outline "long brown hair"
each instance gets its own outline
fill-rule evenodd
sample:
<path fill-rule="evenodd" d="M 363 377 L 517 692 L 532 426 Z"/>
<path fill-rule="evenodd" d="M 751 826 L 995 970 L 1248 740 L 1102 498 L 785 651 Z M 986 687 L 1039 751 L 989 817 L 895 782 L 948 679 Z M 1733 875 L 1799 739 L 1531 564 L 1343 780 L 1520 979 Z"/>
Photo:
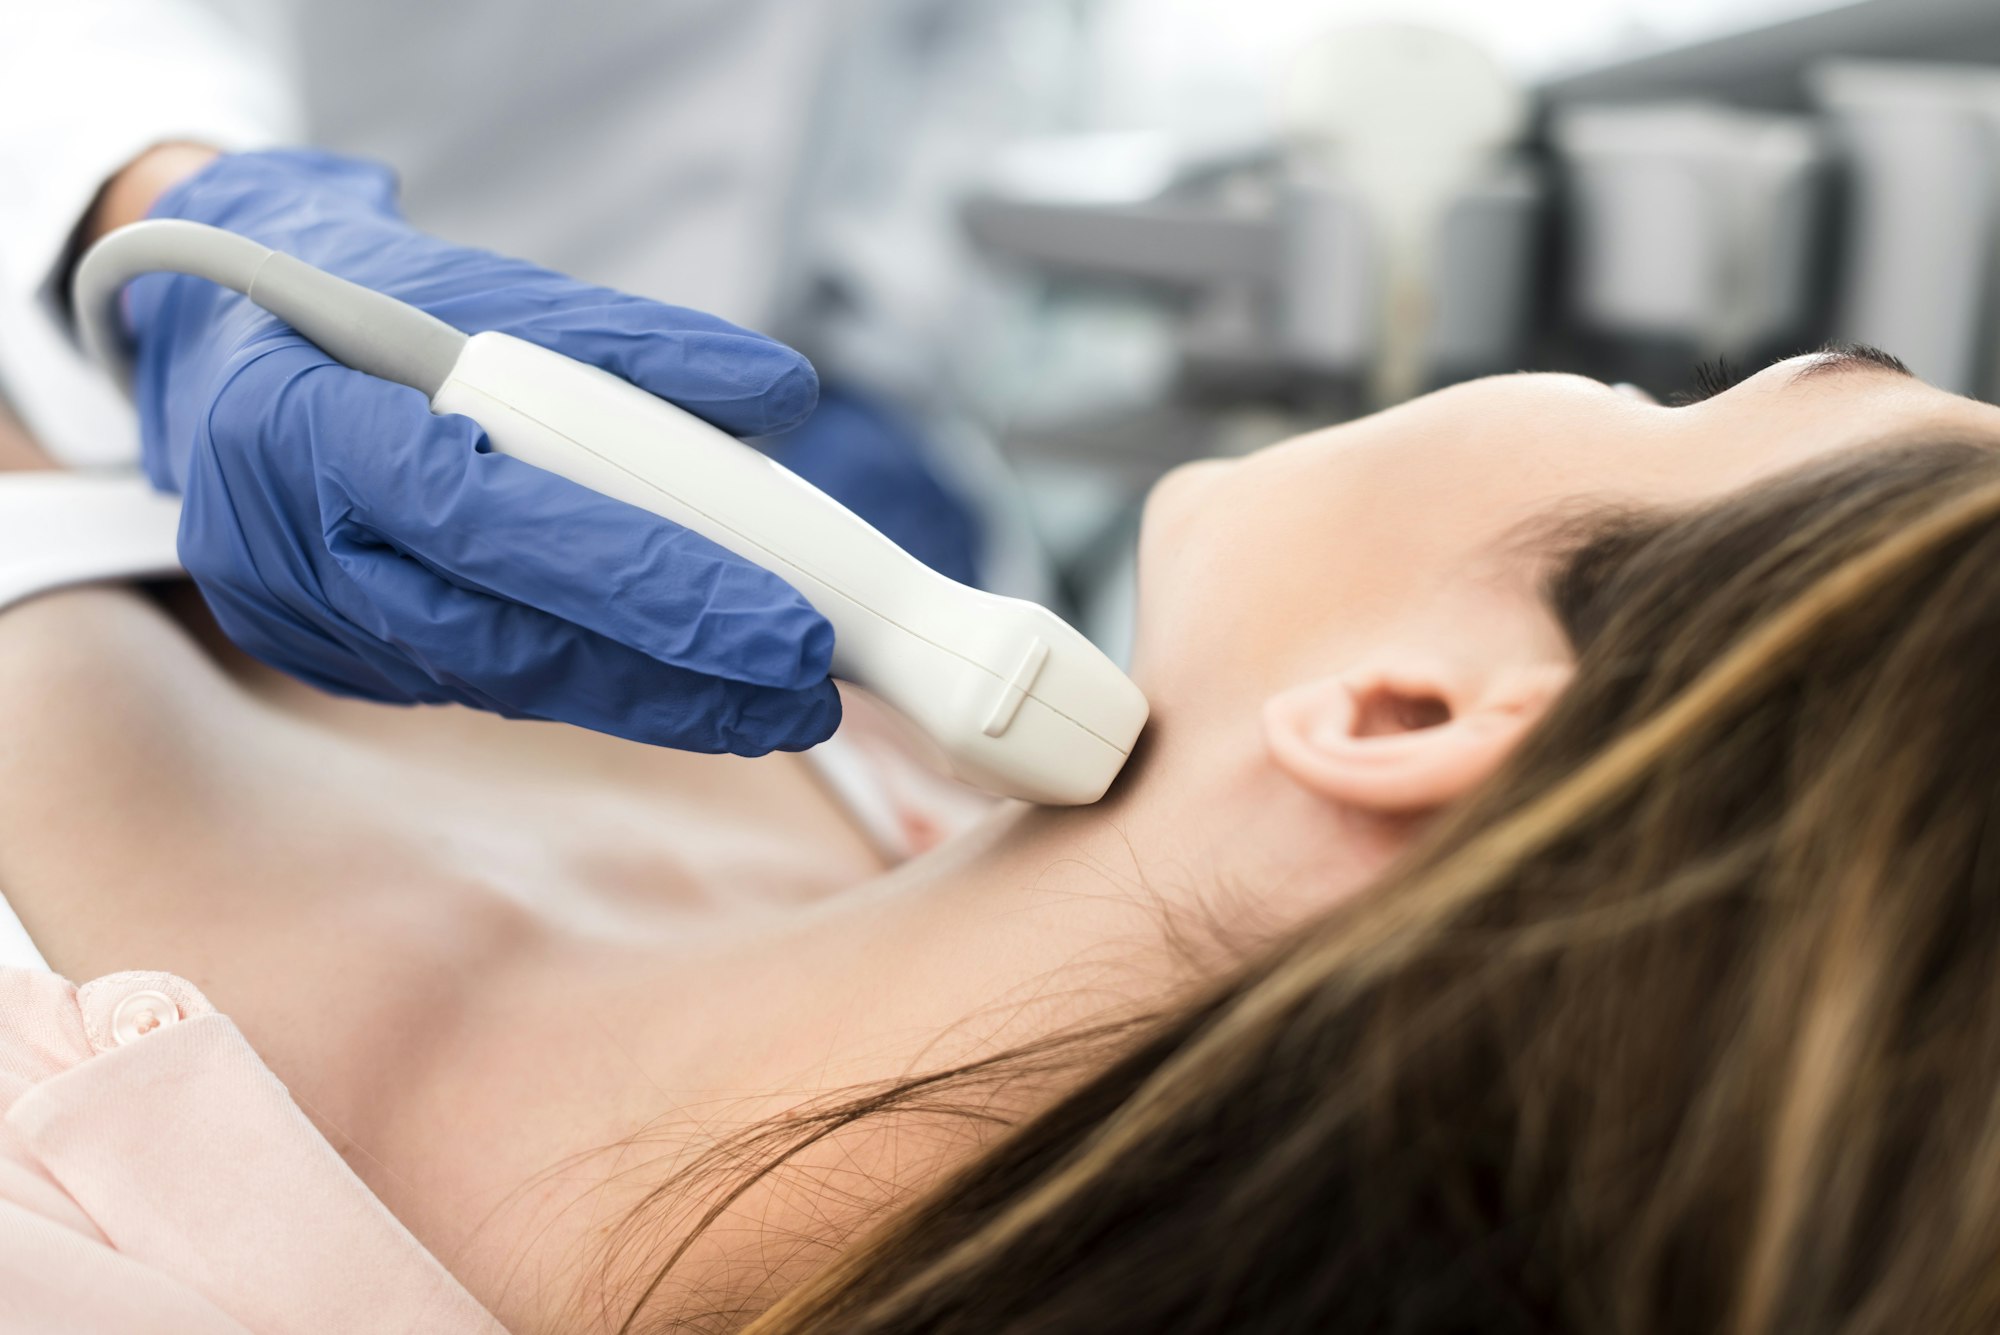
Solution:
<path fill-rule="evenodd" d="M 1614 516 L 1569 539 L 1548 593 L 1579 654 L 1575 683 L 1506 769 L 1367 895 L 1299 933 L 1130 1045 L 1116 1061 L 879 1228 L 753 1324 L 759 1335 L 1272 1331 L 1956 1332 L 2000 1330 L 2000 533 L 2000 457 L 1986 447 L 1929 444 L 1850 456 L 1682 515 Z"/>

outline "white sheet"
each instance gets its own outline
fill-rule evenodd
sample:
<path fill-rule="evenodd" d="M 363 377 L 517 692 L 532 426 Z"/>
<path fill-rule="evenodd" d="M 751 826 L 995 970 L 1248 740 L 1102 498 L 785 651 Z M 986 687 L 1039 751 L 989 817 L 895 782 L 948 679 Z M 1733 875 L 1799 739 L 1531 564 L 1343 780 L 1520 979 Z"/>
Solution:
<path fill-rule="evenodd" d="M 0 610 L 41 592 L 88 582 L 165 577 L 180 572 L 175 543 L 180 506 L 177 498 L 156 493 L 136 470 L 93 472 L 20 472 L 0 476 Z"/>

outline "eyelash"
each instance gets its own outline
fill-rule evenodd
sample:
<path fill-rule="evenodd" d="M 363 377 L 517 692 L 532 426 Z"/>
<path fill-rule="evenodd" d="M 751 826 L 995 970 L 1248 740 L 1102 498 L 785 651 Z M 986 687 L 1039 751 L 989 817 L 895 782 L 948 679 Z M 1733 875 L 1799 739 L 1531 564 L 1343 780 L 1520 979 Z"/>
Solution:
<path fill-rule="evenodd" d="M 1690 406 L 1714 397 L 1735 386 L 1740 381 L 1740 372 L 1730 364 L 1726 357 L 1718 357 L 1712 360 L 1699 363 L 1694 371 L 1694 388 L 1673 392 L 1667 399 L 1668 406 L 1679 407 Z"/>

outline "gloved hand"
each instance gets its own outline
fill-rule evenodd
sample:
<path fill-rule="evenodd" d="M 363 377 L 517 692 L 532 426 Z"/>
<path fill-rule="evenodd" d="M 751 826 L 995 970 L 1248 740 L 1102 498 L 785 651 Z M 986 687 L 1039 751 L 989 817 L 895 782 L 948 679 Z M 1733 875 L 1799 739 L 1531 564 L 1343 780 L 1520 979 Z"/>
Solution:
<path fill-rule="evenodd" d="M 508 715 L 561 720 L 623 737 L 691 750 L 751 755 L 814 745 L 838 726 L 840 703 L 828 676 L 833 630 L 789 584 L 689 531 L 485 448 L 484 432 L 467 418 L 432 415 L 421 393 L 344 368 L 243 298 L 196 278 L 153 274 L 126 291 L 145 466 L 157 486 L 184 494 L 179 553 L 228 636 L 259 659 L 333 692 L 393 702 L 461 702 Z M 150 215 L 216 224 L 418 306 L 467 332 L 499 330 L 603 367 L 741 436 L 785 430 L 812 411 L 818 387 L 810 365 L 790 349 L 711 317 L 589 286 L 521 262 L 449 244 L 414 230 L 399 216 L 391 174 L 372 164 L 314 151 L 226 155 L 162 195 Z"/>

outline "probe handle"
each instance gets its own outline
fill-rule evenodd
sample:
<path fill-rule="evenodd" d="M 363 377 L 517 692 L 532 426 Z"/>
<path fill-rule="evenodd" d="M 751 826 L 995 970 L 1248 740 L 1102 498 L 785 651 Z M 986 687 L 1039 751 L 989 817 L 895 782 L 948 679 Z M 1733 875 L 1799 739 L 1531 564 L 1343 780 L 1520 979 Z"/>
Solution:
<path fill-rule="evenodd" d="M 834 674 L 874 693 L 905 716 L 934 744 L 943 769 L 987 791 L 1052 805 L 1095 802 L 1125 763 L 1147 715 L 1147 703 L 1137 687 L 1087 639 L 1044 607 L 963 586 L 925 567 L 849 510 L 743 442 L 613 375 L 511 336 L 490 332 L 471 335 L 430 404 L 434 412 L 464 414 L 479 423 L 496 450 L 684 526 L 792 583 L 835 628 Z"/>
<path fill-rule="evenodd" d="M 195 274 L 244 294 L 346 365 L 420 390 L 438 413 L 462 413 L 481 425 L 494 449 L 675 522 L 791 582 L 835 628 L 834 674 L 872 691 L 910 720 L 942 769 L 986 791 L 1052 805 L 1097 801 L 1125 763 L 1149 712 L 1140 690 L 1088 640 L 1042 606 L 964 587 L 928 569 L 831 498 L 736 439 L 609 373 L 495 331 L 468 336 L 417 309 L 224 230 L 176 220 L 154 220 L 119 228 L 94 244 L 79 263 L 72 290 L 86 347 L 122 376 L 126 366 L 116 304 L 122 287 L 139 274 L 160 269 Z"/>

